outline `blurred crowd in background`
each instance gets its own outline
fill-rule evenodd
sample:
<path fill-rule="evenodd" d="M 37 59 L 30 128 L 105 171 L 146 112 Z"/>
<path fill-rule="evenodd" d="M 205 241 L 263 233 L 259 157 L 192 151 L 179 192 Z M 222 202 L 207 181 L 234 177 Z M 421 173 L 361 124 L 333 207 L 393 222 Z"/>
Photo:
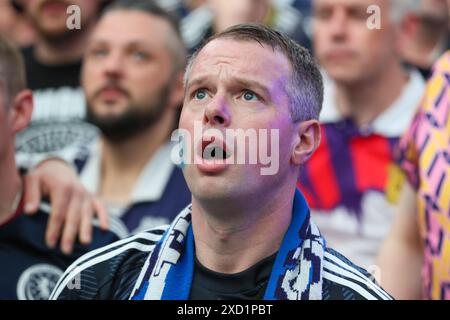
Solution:
<path fill-rule="evenodd" d="M 34 108 L 31 125 L 16 138 L 17 165 L 27 167 L 35 155 L 49 154 L 65 150 L 64 157 L 73 163 L 85 188 L 105 201 L 109 214 L 119 219 L 129 234 L 160 224 L 169 223 L 191 198 L 180 168 L 169 161 L 173 144 L 168 139 L 176 127 L 182 101 L 183 72 L 188 57 L 207 38 L 231 26 L 242 23 L 265 23 L 288 36 L 312 51 L 322 69 L 325 82 L 325 97 L 321 115 L 322 144 L 301 173 L 298 184 L 312 209 L 312 215 L 330 246 L 337 249 L 357 264 L 371 271 L 389 293 L 398 298 L 450 299 L 450 190 L 449 105 L 450 57 L 446 52 L 450 47 L 450 0 L 155 0 L 161 8 L 172 13 L 179 26 L 179 34 L 175 34 L 156 23 L 149 29 L 117 11 L 96 24 L 103 9 L 114 1 L 102 0 L 0 0 L 0 36 L 8 39 L 20 48 L 25 60 L 27 87 L 33 90 Z M 72 30 L 67 27 L 67 8 L 72 3 L 81 8 L 81 28 Z M 150 49 L 138 47 L 142 38 L 150 39 Z M 129 105 L 113 105 L 124 96 L 130 100 Z M 155 60 L 155 69 L 147 68 L 142 62 Z M 372 4 L 381 10 L 367 10 Z"/>

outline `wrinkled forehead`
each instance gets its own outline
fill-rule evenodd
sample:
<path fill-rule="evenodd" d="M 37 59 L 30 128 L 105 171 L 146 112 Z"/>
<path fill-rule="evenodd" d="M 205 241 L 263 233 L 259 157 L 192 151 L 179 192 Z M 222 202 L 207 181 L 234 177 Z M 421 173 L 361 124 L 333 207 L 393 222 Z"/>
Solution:
<path fill-rule="evenodd" d="M 270 45 L 263 44 L 250 40 L 216 39 L 209 43 L 201 50 L 193 63 L 188 82 L 197 76 L 201 75 L 205 76 L 208 75 L 213 76 L 219 73 L 226 73 L 235 76 L 243 77 L 248 76 L 257 77 L 265 81 L 276 81 L 289 78 L 292 71 L 292 67 L 289 60 L 281 50 L 272 48 Z"/>

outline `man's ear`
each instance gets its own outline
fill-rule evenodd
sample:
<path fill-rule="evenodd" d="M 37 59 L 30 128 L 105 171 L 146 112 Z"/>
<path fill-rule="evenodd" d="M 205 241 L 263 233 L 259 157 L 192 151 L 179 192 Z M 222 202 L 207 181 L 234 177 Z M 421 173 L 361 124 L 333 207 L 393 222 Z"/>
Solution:
<path fill-rule="evenodd" d="M 184 71 L 180 71 L 174 76 L 173 81 L 172 88 L 170 96 L 170 106 L 177 108 L 178 108 L 182 105 L 184 97 Z"/>
<path fill-rule="evenodd" d="M 16 95 L 11 104 L 10 109 L 11 107 L 10 113 L 11 125 L 12 129 L 15 134 L 21 131 L 27 127 L 30 123 L 33 110 L 33 96 L 31 90 L 23 90 Z"/>
<path fill-rule="evenodd" d="M 307 120 L 309 121 L 304 121 L 298 124 L 296 135 L 292 152 L 291 160 L 294 165 L 303 165 L 312 155 L 318 147 L 320 143 L 321 139 L 321 131 L 319 122 L 316 120 Z"/>

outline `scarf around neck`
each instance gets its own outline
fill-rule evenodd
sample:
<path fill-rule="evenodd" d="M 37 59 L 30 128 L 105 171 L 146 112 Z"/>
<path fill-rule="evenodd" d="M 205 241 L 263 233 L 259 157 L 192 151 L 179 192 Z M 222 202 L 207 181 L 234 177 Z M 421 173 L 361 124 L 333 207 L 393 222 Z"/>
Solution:
<path fill-rule="evenodd" d="M 291 222 L 276 257 L 263 300 L 307 300 L 311 299 L 322 300 L 322 276 L 323 258 L 325 247 L 325 242 L 317 227 L 310 219 L 309 209 L 301 192 L 297 190 L 295 194 Z M 191 222 L 191 204 L 177 216 L 166 231 L 149 256 L 138 278 L 130 299 L 135 300 L 188 300 L 194 271 L 195 246 Z"/>

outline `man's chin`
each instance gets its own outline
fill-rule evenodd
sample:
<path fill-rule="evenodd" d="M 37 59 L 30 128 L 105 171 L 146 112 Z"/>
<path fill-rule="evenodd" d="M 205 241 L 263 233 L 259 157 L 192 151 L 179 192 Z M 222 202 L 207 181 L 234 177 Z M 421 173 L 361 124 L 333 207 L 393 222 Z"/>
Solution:
<path fill-rule="evenodd" d="M 206 204 L 211 207 L 211 206 L 220 208 L 224 206 L 226 206 L 234 202 L 233 199 L 232 195 L 226 193 L 220 192 L 208 191 L 206 192 L 200 192 L 193 196 L 197 199 L 197 200 L 204 204 Z"/>
<path fill-rule="evenodd" d="M 233 187 L 228 179 L 221 179 L 221 181 L 210 179 L 198 178 L 193 187 L 191 183 L 191 191 L 194 197 L 201 201 L 212 203 L 226 203 L 234 199 L 239 196 L 238 187 Z"/>
<path fill-rule="evenodd" d="M 58 24 L 42 25 L 38 26 L 37 29 L 40 35 L 47 41 L 51 43 L 61 43 L 67 41 L 72 35 L 76 33 L 77 30 L 69 30 L 64 22 L 63 24 L 59 23 Z"/>
<path fill-rule="evenodd" d="M 357 72 L 351 72 L 350 70 L 342 68 L 343 69 L 338 69 L 326 70 L 328 75 L 334 82 L 339 83 L 345 85 L 350 85 L 359 82 L 362 78 L 363 77 L 359 76 Z"/>

